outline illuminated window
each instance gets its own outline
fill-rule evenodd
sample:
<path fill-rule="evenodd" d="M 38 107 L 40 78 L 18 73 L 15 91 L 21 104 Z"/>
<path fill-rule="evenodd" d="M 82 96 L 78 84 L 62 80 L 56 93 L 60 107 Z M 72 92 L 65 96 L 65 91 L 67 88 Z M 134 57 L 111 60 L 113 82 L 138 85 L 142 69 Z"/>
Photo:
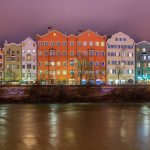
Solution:
<path fill-rule="evenodd" d="M 63 66 L 67 66 L 67 61 L 63 61 Z"/>
<path fill-rule="evenodd" d="M 45 61 L 44 64 L 46 66 L 48 66 L 48 61 Z"/>
<path fill-rule="evenodd" d="M 33 50 L 33 54 L 34 53 L 37 51 Z"/>
<path fill-rule="evenodd" d="M 57 70 L 57 75 L 60 75 L 60 70 Z"/>
<path fill-rule="evenodd" d="M 144 48 L 142 48 L 142 52 L 145 52 L 147 50 Z"/>
<path fill-rule="evenodd" d="M 31 55 L 29 54 L 27 54 L 27 61 L 31 61 Z"/>
<path fill-rule="evenodd" d="M 95 46 L 99 46 L 100 45 L 98 41 L 96 41 L 95 44 Z"/>
<path fill-rule="evenodd" d="M 140 67 L 140 63 L 137 63 L 137 67 Z"/>
<path fill-rule="evenodd" d="M 65 70 L 63 70 L 62 73 L 63 75 L 67 75 L 67 71 Z"/>
<path fill-rule="evenodd" d="M 105 42 L 101 42 L 101 45 L 102 47 L 105 46 Z"/>
<path fill-rule="evenodd" d="M 57 63 L 57 66 L 60 66 L 60 61 L 57 61 L 56 65 Z"/>
<path fill-rule="evenodd" d="M 51 61 L 50 64 L 50 66 L 55 66 L 55 62 L 53 61 Z"/>
<path fill-rule="evenodd" d="M 54 50 L 50 50 L 50 56 L 55 56 L 55 51 Z"/>

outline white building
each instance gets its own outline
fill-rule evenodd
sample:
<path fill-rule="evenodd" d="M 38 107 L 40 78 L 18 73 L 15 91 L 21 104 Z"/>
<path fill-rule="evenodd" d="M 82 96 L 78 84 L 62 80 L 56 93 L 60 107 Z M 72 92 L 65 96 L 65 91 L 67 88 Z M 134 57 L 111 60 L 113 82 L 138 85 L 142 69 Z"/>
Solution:
<path fill-rule="evenodd" d="M 135 44 L 133 39 L 127 35 L 121 32 L 118 32 L 110 37 L 107 41 L 107 70 L 108 72 L 107 76 L 107 80 L 109 84 L 123 84 L 134 83 L 135 79 Z"/>
<path fill-rule="evenodd" d="M 37 49 L 36 42 L 32 39 L 30 37 L 26 38 L 23 42 L 22 40 L 22 82 L 28 84 L 35 83 L 37 76 Z"/>

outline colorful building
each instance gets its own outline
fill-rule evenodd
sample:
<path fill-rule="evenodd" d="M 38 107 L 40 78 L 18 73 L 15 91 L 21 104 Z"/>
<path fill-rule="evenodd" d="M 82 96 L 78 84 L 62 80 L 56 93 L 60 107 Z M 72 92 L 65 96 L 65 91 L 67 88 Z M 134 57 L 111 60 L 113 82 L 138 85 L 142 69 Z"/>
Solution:
<path fill-rule="evenodd" d="M 35 83 L 37 74 L 37 49 L 36 42 L 34 40 L 29 37 L 27 38 L 23 41 L 22 42 L 22 83 L 31 84 L 31 83 Z"/>
<path fill-rule="evenodd" d="M 2 84 L 4 79 L 3 78 L 4 67 L 3 60 L 3 49 L 0 48 L 0 84 Z"/>
<path fill-rule="evenodd" d="M 135 44 L 133 39 L 129 36 L 121 32 L 118 32 L 110 37 L 107 41 L 107 75 L 108 83 L 111 84 L 130 84 L 134 83 L 135 79 Z"/>
<path fill-rule="evenodd" d="M 37 36 L 38 46 L 38 79 L 41 83 L 46 84 L 84 84 L 88 82 L 86 81 L 89 81 L 93 84 L 97 82 L 98 83 L 106 82 L 106 76 L 105 72 L 106 68 L 106 54 L 105 56 L 106 50 L 106 38 L 105 36 L 101 36 L 98 34 L 92 31 L 88 30 L 79 34 L 80 35 L 72 35 L 74 34 L 68 36 L 58 31 L 50 29 L 48 33 L 44 35 L 40 36 L 40 35 Z"/>
<path fill-rule="evenodd" d="M 142 41 L 136 44 L 136 58 L 135 56 L 136 66 L 135 64 L 136 68 L 136 74 L 135 72 L 136 79 L 136 83 L 141 84 L 150 84 L 150 43 L 146 41 Z"/>
<path fill-rule="evenodd" d="M 4 44 L 4 79 L 6 83 L 16 83 L 16 84 L 20 83 L 22 78 L 21 77 L 21 69 L 22 71 L 21 63 L 22 59 L 21 61 L 21 44 L 9 43 L 6 41 Z"/>

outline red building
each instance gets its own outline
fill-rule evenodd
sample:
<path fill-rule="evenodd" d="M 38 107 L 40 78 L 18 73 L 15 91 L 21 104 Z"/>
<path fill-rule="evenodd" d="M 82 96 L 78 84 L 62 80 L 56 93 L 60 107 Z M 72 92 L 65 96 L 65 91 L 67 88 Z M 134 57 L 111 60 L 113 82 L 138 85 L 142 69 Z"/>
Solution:
<path fill-rule="evenodd" d="M 105 72 L 106 68 L 106 38 L 105 36 L 101 36 L 98 34 L 92 31 L 88 30 L 84 32 L 80 33 L 77 36 L 72 34 L 68 36 L 58 31 L 50 29 L 48 33 L 41 36 L 39 35 L 37 36 L 38 46 L 38 79 L 41 83 L 48 84 L 84 84 L 90 82 L 93 84 L 102 82 L 106 82 L 106 76 Z"/>

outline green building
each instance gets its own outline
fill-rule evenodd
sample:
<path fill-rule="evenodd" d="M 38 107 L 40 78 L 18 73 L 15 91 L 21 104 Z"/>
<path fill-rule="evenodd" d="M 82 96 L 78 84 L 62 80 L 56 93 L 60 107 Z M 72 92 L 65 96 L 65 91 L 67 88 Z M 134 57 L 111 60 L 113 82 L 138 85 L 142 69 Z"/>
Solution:
<path fill-rule="evenodd" d="M 21 80 L 21 60 L 22 62 L 21 57 L 21 44 L 9 43 L 6 41 L 4 44 L 4 71 L 5 69 L 4 74 L 4 81 L 7 83 L 19 84 Z"/>
<path fill-rule="evenodd" d="M 138 84 L 150 84 L 150 43 L 146 41 L 142 41 L 136 44 L 136 61 L 135 59 L 136 65 L 135 65 L 136 67 L 136 74 L 135 76 L 137 85 Z"/>

